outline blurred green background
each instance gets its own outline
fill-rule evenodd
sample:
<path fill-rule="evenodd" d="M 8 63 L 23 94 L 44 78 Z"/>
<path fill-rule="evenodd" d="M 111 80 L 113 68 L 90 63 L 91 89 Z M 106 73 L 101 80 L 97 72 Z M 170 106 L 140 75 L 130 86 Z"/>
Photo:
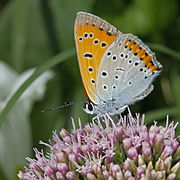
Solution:
<path fill-rule="evenodd" d="M 146 123 L 150 125 L 155 119 L 160 124 L 165 125 L 166 116 L 168 113 L 171 121 L 179 122 L 180 116 L 180 53 L 180 48 L 179 44 L 180 40 L 180 1 L 176 0 L 110 0 L 23 0 L 0 0 L 0 60 L 10 66 L 16 77 L 11 83 L 8 82 L 9 74 L 1 75 L 5 71 L 0 71 L 1 79 L 7 79 L 2 85 L 0 81 L 0 90 L 1 112 L 8 101 L 12 85 L 19 77 L 23 78 L 26 71 L 32 68 L 45 64 L 47 70 L 51 67 L 51 58 L 57 59 L 63 52 L 67 58 L 63 58 L 62 62 L 51 68 L 51 76 L 45 76 L 43 80 L 44 84 L 41 85 L 41 81 L 36 83 L 33 90 L 29 90 L 28 98 L 20 98 L 17 103 L 14 99 L 15 104 L 0 122 L 0 179 L 16 179 L 18 170 L 23 168 L 26 164 L 25 157 L 27 156 L 34 157 L 33 147 L 40 149 L 45 147 L 39 144 L 39 140 L 47 142 L 52 135 L 53 130 L 59 131 L 62 127 L 71 130 L 71 116 L 77 122 L 79 116 L 84 125 L 91 118 L 81 110 L 82 104 L 77 104 L 57 111 L 41 113 L 41 110 L 65 104 L 63 102 L 85 100 L 76 54 L 74 49 L 73 29 L 75 17 L 78 11 L 83 11 L 90 12 L 101 17 L 109 22 L 125 33 L 131 33 L 136 35 L 144 41 L 156 54 L 157 59 L 163 66 L 163 71 L 156 79 L 154 83 L 155 89 L 148 97 L 134 105 L 130 106 L 132 113 L 139 112 L 146 115 Z M 176 132 L 178 136 L 180 133 L 180 127 L 178 126 Z M 43 91 L 39 92 L 42 86 Z"/>

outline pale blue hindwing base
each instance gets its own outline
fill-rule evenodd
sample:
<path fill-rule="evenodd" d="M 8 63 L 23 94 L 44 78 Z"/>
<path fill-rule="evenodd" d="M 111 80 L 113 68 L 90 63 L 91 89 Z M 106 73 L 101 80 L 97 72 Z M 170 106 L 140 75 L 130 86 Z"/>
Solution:
<path fill-rule="evenodd" d="M 147 53 L 153 57 L 152 60 L 154 64 L 161 68 L 160 63 L 156 59 L 154 54 L 140 39 L 135 36 L 131 34 L 124 34 L 116 39 L 107 49 L 102 58 L 98 72 L 96 87 L 97 93 L 97 105 L 96 110 L 100 112 L 114 112 L 115 114 L 116 109 L 123 107 L 123 106 L 132 104 L 148 95 L 153 89 L 152 82 L 155 78 L 161 71 L 155 71 L 153 74 L 152 71 L 146 67 L 144 63 L 139 57 L 134 55 L 134 53 L 127 48 L 125 48 L 125 42 L 129 39 L 133 40 L 139 44 L 142 48 L 146 50 Z M 140 71 L 140 68 L 143 68 L 143 71 Z"/>

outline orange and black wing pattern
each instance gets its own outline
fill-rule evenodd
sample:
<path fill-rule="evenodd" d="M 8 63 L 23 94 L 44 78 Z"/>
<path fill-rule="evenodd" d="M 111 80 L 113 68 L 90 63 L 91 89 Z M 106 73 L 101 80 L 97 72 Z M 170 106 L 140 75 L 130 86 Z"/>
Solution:
<path fill-rule="evenodd" d="M 108 47 L 116 38 L 122 34 L 121 32 L 116 29 L 116 28 L 100 18 L 91 14 L 83 12 L 79 12 L 77 15 L 75 22 L 74 29 L 74 36 L 76 45 L 76 49 L 77 53 L 81 76 L 82 78 L 84 88 L 89 99 L 95 104 L 96 104 L 97 95 L 96 92 L 96 84 L 97 76 L 101 60 L 103 55 Z"/>

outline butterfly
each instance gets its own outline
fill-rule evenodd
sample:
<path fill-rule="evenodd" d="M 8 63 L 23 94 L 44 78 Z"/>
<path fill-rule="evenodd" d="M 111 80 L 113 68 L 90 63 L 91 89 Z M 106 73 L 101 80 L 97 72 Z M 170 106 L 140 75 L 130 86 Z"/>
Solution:
<path fill-rule="evenodd" d="M 155 55 L 137 36 L 130 34 L 124 34 L 115 27 L 104 20 L 92 14 L 84 12 L 78 12 L 75 20 L 74 31 L 74 35 L 79 66 L 83 84 L 87 100 L 82 109 L 89 114 L 103 114 L 107 113 L 111 115 L 115 115 L 123 112 L 127 106 L 135 103 L 135 102 L 144 99 L 153 89 L 152 82 L 158 75 L 161 72 L 162 66 L 156 59 Z"/>

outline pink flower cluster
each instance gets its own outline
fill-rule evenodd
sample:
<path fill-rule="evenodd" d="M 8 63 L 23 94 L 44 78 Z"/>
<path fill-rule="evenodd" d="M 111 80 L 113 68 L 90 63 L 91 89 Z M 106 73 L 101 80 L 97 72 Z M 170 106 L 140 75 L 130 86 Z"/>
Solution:
<path fill-rule="evenodd" d="M 61 130 L 59 138 L 56 132 L 53 132 L 53 138 L 54 142 L 44 143 L 40 141 L 40 144 L 44 144 L 50 148 L 49 154 L 48 152 L 45 156 L 42 150 L 40 153 L 37 149 L 34 149 L 36 155 L 36 159 L 27 158 L 28 164 L 25 168 L 25 172 L 20 171 L 18 175 L 19 179 L 26 180 L 35 180 L 40 179 L 49 180 L 53 179 L 61 180 L 65 179 L 69 180 L 78 179 L 87 179 L 91 180 L 98 179 L 105 179 L 112 180 L 116 179 L 121 180 L 133 180 L 138 179 L 142 180 L 151 179 L 166 179 L 171 180 L 180 178 L 180 135 L 175 139 L 175 129 L 177 125 L 172 122 L 168 125 L 168 116 L 166 122 L 166 127 L 158 126 L 156 122 L 148 129 L 144 122 L 144 115 L 141 119 L 139 114 L 137 114 L 135 119 L 129 116 L 125 116 L 116 122 L 106 115 L 101 119 L 97 119 L 91 123 L 82 128 L 80 119 L 79 122 L 79 128 L 75 127 L 74 121 L 72 118 L 73 128 L 72 133 L 70 133 L 64 129 Z"/>

